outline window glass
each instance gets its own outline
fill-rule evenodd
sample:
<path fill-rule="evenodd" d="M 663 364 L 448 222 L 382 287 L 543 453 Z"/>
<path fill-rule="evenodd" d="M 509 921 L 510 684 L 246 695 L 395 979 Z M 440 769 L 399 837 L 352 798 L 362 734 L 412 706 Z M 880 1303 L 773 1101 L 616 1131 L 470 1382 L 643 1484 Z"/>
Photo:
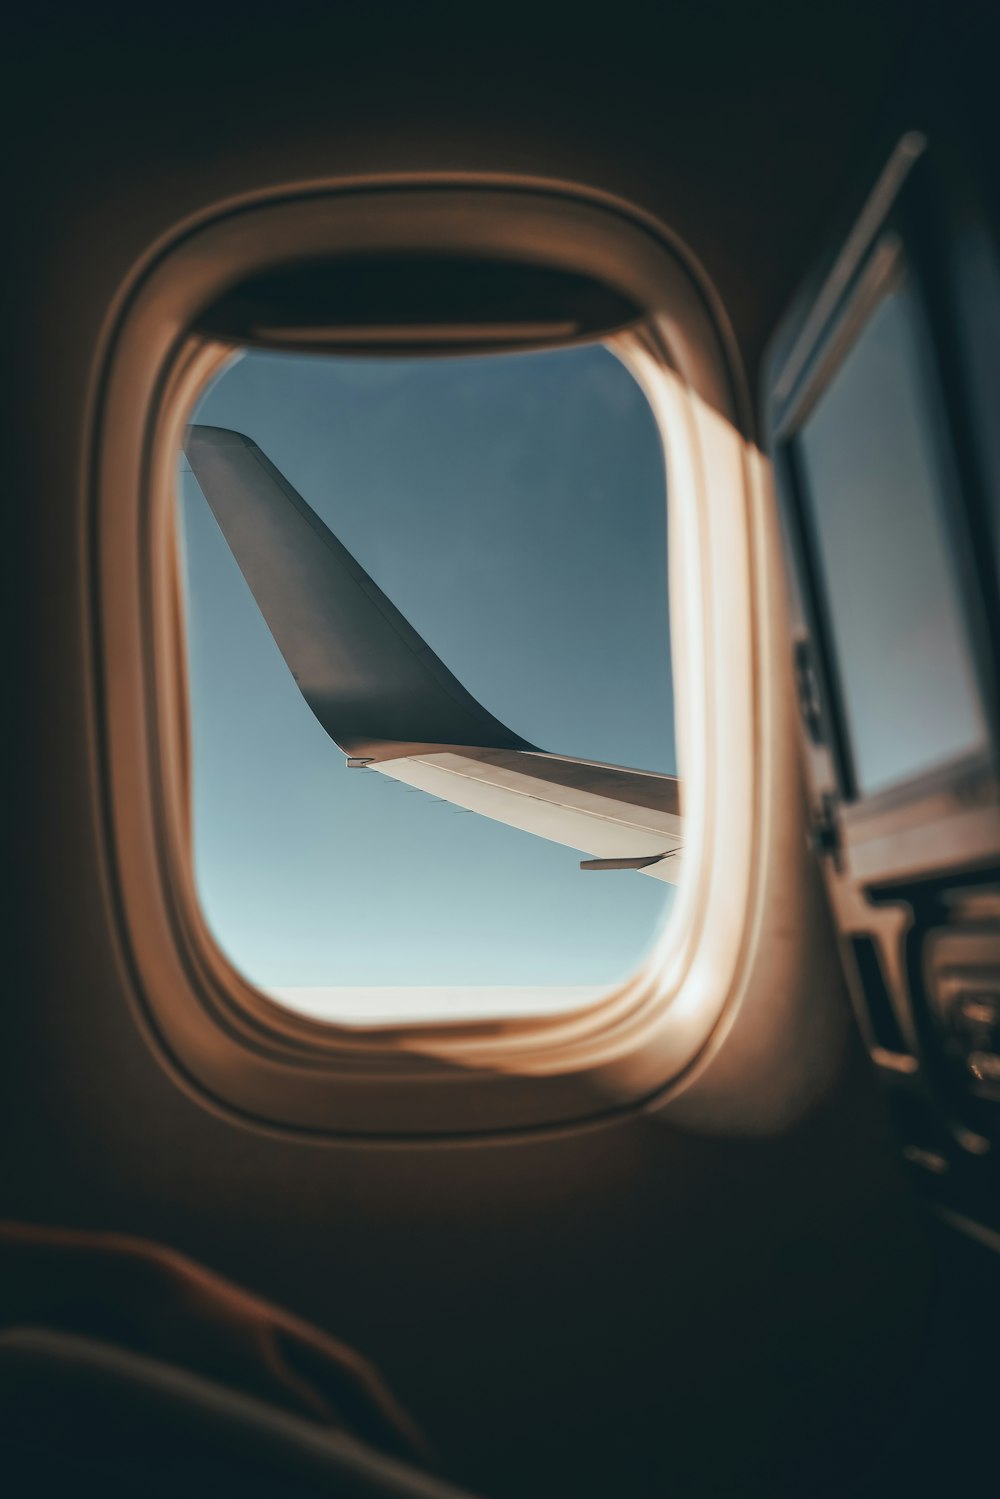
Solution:
<path fill-rule="evenodd" d="M 984 744 L 984 725 L 973 678 L 957 573 L 948 534 L 943 477 L 936 451 L 935 415 L 922 380 L 921 351 L 912 289 L 906 283 L 882 300 L 801 430 L 798 440 L 841 685 L 846 724 L 858 790 L 864 794 L 880 791 L 977 749 Z"/>
<path fill-rule="evenodd" d="M 309 506 L 468 693 L 528 744 L 556 755 L 669 775 L 675 772 L 667 597 L 665 474 L 658 427 L 633 376 L 607 348 L 484 357 L 385 360 L 247 352 L 226 368 L 200 399 L 192 424 L 245 434 Z M 346 1023 L 553 1012 L 591 1000 L 633 969 L 657 934 L 671 903 L 673 886 L 636 868 L 581 873 L 580 860 L 604 849 L 554 842 L 370 769 L 354 770 L 307 703 L 211 507 L 191 448 L 178 482 L 192 726 L 194 860 L 202 908 L 222 950 L 251 981 L 295 1009 Z M 500 778 L 496 751 L 482 773 Z M 591 809 L 578 785 L 566 795 Z"/>

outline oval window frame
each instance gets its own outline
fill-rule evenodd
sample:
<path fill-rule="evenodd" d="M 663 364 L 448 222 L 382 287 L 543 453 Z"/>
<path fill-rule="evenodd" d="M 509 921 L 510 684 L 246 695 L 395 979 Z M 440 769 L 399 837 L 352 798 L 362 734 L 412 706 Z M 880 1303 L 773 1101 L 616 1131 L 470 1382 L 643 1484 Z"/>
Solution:
<path fill-rule="evenodd" d="M 691 1069 L 737 996 L 754 913 L 753 878 L 761 847 L 761 757 L 754 688 L 760 669 L 755 600 L 755 525 L 764 479 L 742 430 L 740 385 L 706 287 L 664 232 L 621 204 L 536 182 L 409 180 L 365 184 L 325 184 L 233 202 L 182 227 L 138 266 L 106 330 L 91 427 L 91 556 L 89 596 L 96 738 L 108 883 L 138 1017 L 157 1054 L 200 1101 L 268 1127 L 325 1134 L 395 1138 L 551 1128 L 601 1117 L 659 1094 Z M 200 911 L 191 861 L 187 705 L 173 498 L 180 435 L 194 398 L 232 350 L 190 333 L 201 311 L 225 289 L 280 257 L 370 253 L 389 246 L 413 251 L 525 256 L 621 287 L 647 310 L 642 327 L 608 341 L 643 386 L 663 435 L 670 502 L 670 590 L 680 762 L 686 793 L 685 875 L 665 938 L 632 977 L 595 1004 L 560 1017 L 347 1030 L 289 1012 L 253 988 L 218 951 Z"/>

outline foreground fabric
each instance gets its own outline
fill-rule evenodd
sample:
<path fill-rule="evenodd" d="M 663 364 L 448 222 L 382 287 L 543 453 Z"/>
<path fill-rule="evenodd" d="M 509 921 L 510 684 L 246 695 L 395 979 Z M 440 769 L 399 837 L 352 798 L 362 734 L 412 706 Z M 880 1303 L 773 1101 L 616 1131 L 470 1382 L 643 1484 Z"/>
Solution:
<path fill-rule="evenodd" d="M 294 1316 L 162 1246 L 126 1236 L 81 1232 L 14 1223 L 0 1223 L 0 1328 L 34 1327 L 95 1339 L 191 1373 L 353 1437 L 386 1454 L 427 1465 L 427 1445 L 374 1370 L 356 1352 Z"/>

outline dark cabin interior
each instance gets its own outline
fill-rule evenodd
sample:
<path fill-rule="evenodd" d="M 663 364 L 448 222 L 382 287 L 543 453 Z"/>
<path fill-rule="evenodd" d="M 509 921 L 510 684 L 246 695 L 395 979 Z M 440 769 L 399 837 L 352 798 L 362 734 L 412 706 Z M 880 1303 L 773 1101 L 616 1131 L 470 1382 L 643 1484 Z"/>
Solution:
<path fill-rule="evenodd" d="M 200 1446 L 165 1394 L 130 1406 L 128 1371 L 53 1373 L 38 1349 L 0 1354 L 0 1439 L 22 1494 L 86 1487 L 108 1493 L 466 1493 L 508 1499 L 553 1495 L 799 1496 L 986 1492 L 993 1469 L 1000 1189 L 994 1179 L 938 1181 L 919 1099 L 888 1093 L 855 1019 L 817 853 L 806 846 L 795 732 L 775 748 L 794 807 L 767 927 L 775 953 L 716 1049 L 684 1089 L 572 1122 L 481 1131 L 361 1134 L 268 1123 L 205 1093 L 159 1046 L 127 942 L 109 856 L 93 633 L 93 435 L 102 353 L 140 267 L 206 213 L 292 183 L 532 182 L 569 186 L 656 222 L 696 272 L 740 387 L 743 436 L 769 456 L 769 372 L 783 321 L 845 233 L 901 134 L 919 129 L 976 185 L 981 211 L 997 236 L 996 19 L 991 6 L 874 0 L 814 5 L 519 6 L 489 9 L 386 4 L 27 9 L 5 21 L 7 400 L 4 405 L 9 618 L 8 979 L 4 987 L 0 1218 L 36 1236 L 0 1235 L 0 1324 L 78 1331 L 207 1377 L 200 1292 L 172 1259 L 148 1280 L 121 1270 L 122 1236 L 160 1246 L 249 1293 L 247 1359 L 260 1359 L 264 1301 L 295 1320 L 278 1387 L 208 1361 L 207 1378 L 231 1382 L 320 1429 L 328 1420 L 402 1469 L 341 1471 L 251 1422 L 227 1443 Z M 754 1129 L 739 1075 L 745 1065 L 764 1094 L 793 1098 L 777 1126 Z M 392 1396 L 340 1384 L 330 1340 L 361 1355 Z M 997 853 L 979 856 L 957 883 L 996 890 Z M 326 1405 L 302 1412 L 300 1386 L 329 1380 Z M 112 1262 L 80 1280 L 79 1262 L 105 1245 Z"/>

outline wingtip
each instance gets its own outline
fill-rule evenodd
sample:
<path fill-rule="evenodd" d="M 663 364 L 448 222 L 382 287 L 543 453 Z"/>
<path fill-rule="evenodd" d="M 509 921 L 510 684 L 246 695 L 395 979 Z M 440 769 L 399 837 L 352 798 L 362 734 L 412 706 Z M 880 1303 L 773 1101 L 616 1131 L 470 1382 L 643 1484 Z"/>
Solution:
<path fill-rule="evenodd" d="M 203 424 L 192 424 L 187 427 L 184 442 L 185 453 L 190 457 L 192 447 L 206 446 L 216 448 L 231 446 L 257 447 L 250 437 L 234 429 Z"/>

